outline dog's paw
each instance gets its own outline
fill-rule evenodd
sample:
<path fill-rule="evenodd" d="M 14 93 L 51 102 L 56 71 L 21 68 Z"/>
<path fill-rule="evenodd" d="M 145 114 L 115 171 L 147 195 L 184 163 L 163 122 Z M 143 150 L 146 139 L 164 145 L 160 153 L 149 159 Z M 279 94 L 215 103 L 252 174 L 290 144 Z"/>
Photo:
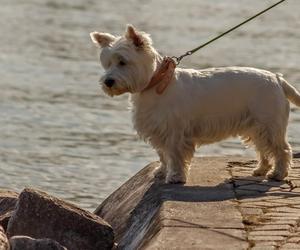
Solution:
<path fill-rule="evenodd" d="M 186 183 L 186 176 L 181 174 L 176 173 L 172 173 L 172 174 L 169 175 L 169 173 L 166 178 L 166 183 L 169 184 L 177 184 L 181 183 L 182 184 Z"/>
<path fill-rule="evenodd" d="M 281 181 L 286 177 L 288 176 L 288 172 L 279 172 L 275 170 L 273 171 L 267 175 L 268 179 L 276 180 L 277 181 Z"/>
<path fill-rule="evenodd" d="M 154 177 L 158 179 L 164 179 L 166 176 L 166 168 L 163 166 L 161 165 L 157 167 L 154 171 Z"/>
<path fill-rule="evenodd" d="M 268 169 L 257 168 L 253 170 L 252 175 L 255 176 L 265 176 L 267 174 L 268 170 Z"/>

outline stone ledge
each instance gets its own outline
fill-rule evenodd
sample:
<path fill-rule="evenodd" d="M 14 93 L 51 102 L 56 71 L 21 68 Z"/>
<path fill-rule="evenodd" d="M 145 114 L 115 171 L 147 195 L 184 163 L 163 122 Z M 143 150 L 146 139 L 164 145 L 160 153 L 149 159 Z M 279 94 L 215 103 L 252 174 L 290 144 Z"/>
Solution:
<path fill-rule="evenodd" d="M 114 229 L 116 241 L 119 249 L 211 249 L 246 249 L 248 244 L 241 214 L 234 202 L 235 194 L 230 180 L 231 176 L 227 168 L 227 162 L 233 158 L 221 157 L 194 158 L 187 183 L 183 185 L 168 185 L 153 176 L 158 163 L 153 163 L 147 166 L 123 185 L 110 196 L 96 209 L 95 213 L 111 224 Z M 233 160 L 240 160 L 239 157 Z"/>
<path fill-rule="evenodd" d="M 154 177 L 155 170 L 158 166 L 157 162 L 147 166 L 129 180 L 111 195 L 96 209 L 95 213 L 107 221 L 114 228 L 118 249 L 234 249 L 287 249 L 299 244 L 300 226 L 300 161 L 294 158 L 294 165 L 287 180 L 280 182 L 267 180 L 261 177 L 253 177 L 251 174 L 257 162 L 250 159 L 239 157 L 206 157 L 193 160 L 186 185 L 170 185 L 164 184 L 163 180 Z"/>

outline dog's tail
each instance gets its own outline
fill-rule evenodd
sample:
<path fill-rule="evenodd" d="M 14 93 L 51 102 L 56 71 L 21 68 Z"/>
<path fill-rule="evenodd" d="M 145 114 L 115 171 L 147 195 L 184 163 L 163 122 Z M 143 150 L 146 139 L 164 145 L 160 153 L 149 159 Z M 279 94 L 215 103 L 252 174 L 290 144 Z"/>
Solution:
<path fill-rule="evenodd" d="M 278 80 L 278 81 L 282 87 L 287 98 L 293 103 L 298 106 L 300 106 L 300 93 L 291 85 L 283 78 L 282 74 L 277 73 L 276 76 Z"/>

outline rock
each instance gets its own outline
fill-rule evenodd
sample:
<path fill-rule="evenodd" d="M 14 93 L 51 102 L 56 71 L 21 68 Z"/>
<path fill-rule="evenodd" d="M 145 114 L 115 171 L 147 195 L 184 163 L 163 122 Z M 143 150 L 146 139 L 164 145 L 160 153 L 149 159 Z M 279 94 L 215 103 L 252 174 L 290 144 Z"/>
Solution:
<path fill-rule="evenodd" d="M 293 158 L 300 158 L 300 152 L 294 152 L 293 154 Z"/>
<path fill-rule="evenodd" d="M 248 245 L 241 215 L 234 202 L 235 198 L 233 187 L 229 180 L 231 176 L 227 166 L 229 160 L 240 160 L 240 158 L 216 157 L 208 157 L 204 158 L 194 158 L 187 181 L 186 185 L 174 184 L 164 184 L 163 180 L 156 177 L 156 169 L 159 163 L 153 163 L 147 166 L 129 180 L 111 195 L 96 209 L 95 213 L 112 225 L 115 233 L 115 240 L 118 249 L 219 249 L 229 249 L 234 250 L 247 249 Z"/>
<path fill-rule="evenodd" d="M 9 247 L 9 243 L 7 237 L 4 232 L 4 230 L 0 225 L 0 250 L 7 250 L 11 249 Z"/>
<path fill-rule="evenodd" d="M 159 207 L 160 191 L 160 186 L 163 181 L 154 177 L 155 170 L 158 165 L 154 163 L 147 166 L 130 179 L 111 195 L 93 212 L 103 218 L 111 224 L 114 229 L 115 236 L 115 240 L 121 249 L 126 246 L 136 238 L 140 239 L 144 237 L 144 231 L 142 228 L 147 227 L 155 212 Z M 131 228 L 132 225 L 136 225 L 135 227 Z"/>
<path fill-rule="evenodd" d="M 68 249 L 64 247 L 58 243 L 58 242 L 51 239 L 46 239 L 48 238 L 42 239 L 36 239 L 26 236 L 14 236 L 9 239 L 10 247 L 11 245 L 11 250 L 66 250 Z"/>
<path fill-rule="evenodd" d="M 6 232 L 7 225 L 10 218 L 15 208 L 18 198 L 18 193 L 6 190 L 0 190 L 0 224 L 4 229 Z"/>
<path fill-rule="evenodd" d="M 40 191 L 27 188 L 22 191 L 22 192 L 17 203 L 16 209 L 8 224 L 7 235 L 10 237 L 18 235 L 26 235 L 37 239 L 48 238 L 55 240 L 70 250 L 81 250 L 110 249 L 112 248 L 114 240 L 114 235 L 111 226 L 98 216 L 81 209 L 71 204 L 56 198 Z"/>

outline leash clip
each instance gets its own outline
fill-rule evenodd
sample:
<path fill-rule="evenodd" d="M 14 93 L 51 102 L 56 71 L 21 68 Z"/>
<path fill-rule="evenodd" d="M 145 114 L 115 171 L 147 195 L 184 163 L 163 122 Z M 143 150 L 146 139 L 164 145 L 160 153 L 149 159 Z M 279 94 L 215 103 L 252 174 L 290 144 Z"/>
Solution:
<path fill-rule="evenodd" d="M 174 59 L 176 65 L 180 65 L 179 64 L 183 58 L 192 54 L 192 51 L 187 51 L 186 53 L 180 56 L 176 57 L 177 56 L 173 56 L 170 58 Z"/>

